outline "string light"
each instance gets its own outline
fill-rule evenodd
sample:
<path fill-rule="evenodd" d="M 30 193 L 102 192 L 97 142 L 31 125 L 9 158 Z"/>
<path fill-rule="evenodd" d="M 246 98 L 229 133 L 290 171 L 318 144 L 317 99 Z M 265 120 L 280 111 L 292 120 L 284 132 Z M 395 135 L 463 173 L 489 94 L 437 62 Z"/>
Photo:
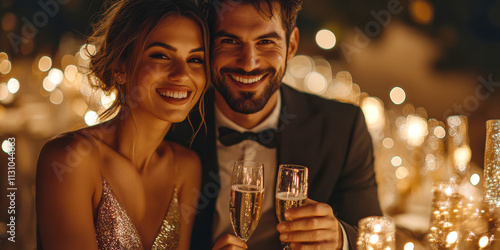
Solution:
<path fill-rule="evenodd" d="M 52 60 L 51 58 L 47 56 L 42 56 L 44 57 L 41 57 L 38 63 L 39 70 L 43 72 L 45 72 L 49 70 L 52 66 Z"/>
<path fill-rule="evenodd" d="M 391 101 L 397 105 L 399 105 L 403 103 L 404 102 L 406 98 L 406 94 L 404 90 L 400 87 L 394 87 L 390 92 L 390 97 Z"/>

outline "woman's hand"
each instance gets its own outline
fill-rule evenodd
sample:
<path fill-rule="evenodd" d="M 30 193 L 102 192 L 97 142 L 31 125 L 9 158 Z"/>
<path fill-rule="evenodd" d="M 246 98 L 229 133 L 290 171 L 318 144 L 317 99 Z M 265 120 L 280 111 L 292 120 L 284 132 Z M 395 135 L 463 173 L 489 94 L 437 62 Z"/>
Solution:
<path fill-rule="evenodd" d="M 215 244 L 213 248 L 213 250 L 217 250 L 221 249 L 228 250 L 235 250 L 246 249 L 248 248 L 245 242 L 235 236 L 227 234 L 220 237 Z"/>

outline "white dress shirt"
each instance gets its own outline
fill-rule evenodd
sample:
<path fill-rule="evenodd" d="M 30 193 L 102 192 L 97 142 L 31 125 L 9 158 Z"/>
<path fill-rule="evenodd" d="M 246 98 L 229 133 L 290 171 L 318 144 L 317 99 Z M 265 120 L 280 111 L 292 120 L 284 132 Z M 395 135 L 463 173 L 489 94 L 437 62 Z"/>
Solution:
<path fill-rule="evenodd" d="M 247 242 L 249 249 L 282 249 L 281 244 L 276 245 L 276 240 L 279 236 L 276 226 L 279 222 L 276 215 L 274 203 L 275 203 L 275 185 L 277 169 L 277 148 L 268 148 L 259 144 L 258 142 L 250 140 L 245 140 L 238 144 L 226 147 L 217 140 L 217 156 L 219 168 L 220 184 L 220 188 L 216 203 L 216 209 L 212 231 L 213 233 L 212 237 L 214 242 L 221 236 L 225 234 L 234 234 L 229 215 L 229 206 L 231 183 L 231 177 L 234 162 L 240 160 L 258 161 L 264 164 L 264 198 L 262 216 L 258 226 Z M 267 129 L 277 129 L 278 127 L 281 105 L 281 97 L 278 92 L 277 99 L 277 103 L 270 115 L 262 122 L 253 128 L 249 130 L 242 127 L 233 122 L 222 113 L 217 105 L 215 105 L 215 118 L 216 138 L 218 138 L 218 127 L 227 127 L 242 133 L 248 131 L 257 133 Z M 344 243 L 343 249 L 348 249 L 347 235 L 342 227 Z"/>

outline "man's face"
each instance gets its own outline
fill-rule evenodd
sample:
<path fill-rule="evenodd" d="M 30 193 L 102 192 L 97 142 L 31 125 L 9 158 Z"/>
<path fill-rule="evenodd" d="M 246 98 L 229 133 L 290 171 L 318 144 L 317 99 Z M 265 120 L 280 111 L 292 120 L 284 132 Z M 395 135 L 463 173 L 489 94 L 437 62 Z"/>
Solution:
<path fill-rule="evenodd" d="M 273 11 L 274 16 L 270 19 L 248 4 L 240 4 L 216 18 L 213 43 L 213 56 L 212 67 L 213 83 L 233 111 L 245 114 L 251 114 L 262 110 L 272 95 L 280 86 L 285 71 L 287 58 L 287 50 L 286 35 L 281 23 L 278 8 Z"/>

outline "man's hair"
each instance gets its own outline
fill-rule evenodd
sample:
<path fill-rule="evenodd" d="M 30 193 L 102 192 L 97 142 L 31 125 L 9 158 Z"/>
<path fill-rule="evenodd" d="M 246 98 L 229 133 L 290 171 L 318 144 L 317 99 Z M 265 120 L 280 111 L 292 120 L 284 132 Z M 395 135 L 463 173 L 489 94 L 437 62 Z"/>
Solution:
<path fill-rule="evenodd" d="M 268 18 L 272 18 L 275 14 L 276 9 L 272 7 L 274 3 L 278 3 L 280 13 L 282 26 L 286 35 L 287 45 L 289 40 L 291 33 L 296 26 L 297 13 L 301 10 L 302 6 L 303 0 L 203 0 L 202 7 L 206 15 L 211 35 L 218 19 L 223 20 L 223 13 L 231 10 L 241 4 L 250 4 L 260 13 L 267 16 Z"/>

